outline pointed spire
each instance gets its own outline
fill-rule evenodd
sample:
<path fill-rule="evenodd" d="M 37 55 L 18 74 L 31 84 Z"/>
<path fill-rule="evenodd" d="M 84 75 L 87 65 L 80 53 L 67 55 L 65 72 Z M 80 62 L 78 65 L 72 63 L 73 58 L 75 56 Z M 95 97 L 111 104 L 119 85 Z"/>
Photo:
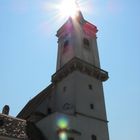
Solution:
<path fill-rule="evenodd" d="M 79 1 L 75 0 L 76 7 L 79 8 L 78 2 Z"/>
<path fill-rule="evenodd" d="M 75 2 L 77 9 L 80 9 L 78 2 L 78 0 L 75 0 Z"/>
<path fill-rule="evenodd" d="M 79 23 L 83 23 L 85 21 L 81 11 L 80 8 L 79 3 L 78 5 L 78 0 L 75 0 L 76 10 L 76 11 L 75 15 L 73 19 L 76 19 Z"/>

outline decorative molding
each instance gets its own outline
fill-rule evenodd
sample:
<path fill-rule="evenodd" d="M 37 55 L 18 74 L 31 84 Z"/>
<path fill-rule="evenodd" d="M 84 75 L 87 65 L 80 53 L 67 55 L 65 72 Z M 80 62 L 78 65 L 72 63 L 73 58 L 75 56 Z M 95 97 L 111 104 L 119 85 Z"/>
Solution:
<path fill-rule="evenodd" d="M 54 74 L 52 76 L 52 82 L 55 83 L 59 82 L 61 80 L 66 77 L 66 76 L 74 71 L 78 70 L 79 71 L 95 78 L 101 81 L 105 81 L 109 78 L 108 76 L 108 72 L 105 71 L 99 68 L 84 61 L 76 57 L 72 59 L 67 63 L 60 69 Z"/>
<path fill-rule="evenodd" d="M 102 122 L 108 123 L 108 121 L 97 117 L 87 115 L 79 112 L 75 112 L 77 116 L 78 115 L 79 115 L 91 118 L 99 121 L 104 121 Z"/>
<path fill-rule="evenodd" d="M 68 134 L 72 134 L 81 135 L 81 132 L 78 131 L 74 129 L 69 128 L 69 129 L 66 128 L 62 129 L 61 128 L 57 130 L 57 134 L 60 134 L 62 132 L 66 132 Z"/>

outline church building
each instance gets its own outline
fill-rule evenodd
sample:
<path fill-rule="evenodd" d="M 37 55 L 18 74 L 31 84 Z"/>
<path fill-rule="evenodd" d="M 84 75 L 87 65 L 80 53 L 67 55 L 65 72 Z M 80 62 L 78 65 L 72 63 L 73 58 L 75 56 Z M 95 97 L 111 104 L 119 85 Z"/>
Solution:
<path fill-rule="evenodd" d="M 8 106 L 4 106 L 3 113 L 0 114 L 0 140 L 109 140 L 108 126 L 108 122 L 106 114 L 104 95 L 103 88 L 103 82 L 108 79 L 108 72 L 102 69 L 101 70 L 98 51 L 96 34 L 98 30 L 96 26 L 89 22 L 85 20 L 80 10 L 77 10 L 75 17 L 69 17 L 67 21 L 59 28 L 56 35 L 58 38 L 58 48 L 57 63 L 56 72 L 52 76 L 50 85 L 29 101 L 16 117 L 12 117 L 8 115 Z"/>

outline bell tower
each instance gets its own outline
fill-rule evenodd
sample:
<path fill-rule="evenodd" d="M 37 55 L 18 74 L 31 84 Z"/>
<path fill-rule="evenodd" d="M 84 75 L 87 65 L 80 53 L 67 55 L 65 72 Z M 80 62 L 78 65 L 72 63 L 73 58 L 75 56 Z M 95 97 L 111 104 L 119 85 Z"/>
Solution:
<path fill-rule="evenodd" d="M 76 57 L 95 66 L 100 67 L 99 60 L 97 45 L 96 39 L 97 27 L 88 22 L 84 19 L 82 14 L 81 11 L 77 11 L 77 13 L 75 17 L 70 17 L 64 25 L 59 29 L 57 33 L 58 41 L 58 53 L 57 66 L 57 70 L 60 68 L 70 60 Z"/>
<path fill-rule="evenodd" d="M 70 122 L 67 129 L 63 131 L 67 134 L 68 140 L 109 140 L 107 120 L 106 114 L 104 97 L 103 88 L 102 82 L 108 80 L 108 73 L 100 68 L 100 64 L 96 36 L 97 31 L 98 31 L 96 26 L 85 20 L 81 12 L 82 11 L 77 11 L 77 15 L 74 18 L 70 17 L 62 27 L 57 31 L 58 43 L 57 71 L 52 77 L 52 82 L 56 84 L 56 95 L 55 93 L 56 104 L 55 109 L 59 112 L 64 113 L 66 118 L 68 118 L 69 122 Z"/>
<path fill-rule="evenodd" d="M 69 17 L 68 19 L 57 32 L 56 36 L 58 37 L 58 51 L 57 60 L 56 73 L 52 75 L 52 83 L 45 89 L 30 101 L 19 114 L 18 117 L 25 119 L 30 122 L 35 123 L 35 128 L 39 130 L 44 137 L 44 140 L 109 140 L 108 127 L 108 123 L 106 113 L 104 96 L 102 83 L 108 79 L 108 72 L 100 68 L 100 63 L 97 44 L 97 40 L 96 34 L 98 30 L 96 26 L 85 20 L 80 10 L 77 10 L 75 17 Z"/>

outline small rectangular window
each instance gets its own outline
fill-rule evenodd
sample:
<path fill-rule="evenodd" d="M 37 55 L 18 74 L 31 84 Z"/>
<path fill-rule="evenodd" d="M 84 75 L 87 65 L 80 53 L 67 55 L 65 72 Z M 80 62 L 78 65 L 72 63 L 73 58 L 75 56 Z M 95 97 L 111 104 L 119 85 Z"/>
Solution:
<path fill-rule="evenodd" d="M 63 88 L 64 93 L 65 92 L 67 87 L 65 85 Z"/>
<path fill-rule="evenodd" d="M 97 140 L 97 137 L 94 135 L 91 136 L 92 140 Z"/>
<path fill-rule="evenodd" d="M 92 85 L 90 83 L 88 86 L 91 91 L 92 89 Z"/>
<path fill-rule="evenodd" d="M 46 111 L 48 111 L 48 115 L 52 113 L 52 109 L 51 108 L 47 108 L 49 109 Z"/>
<path fill-rule="evenodd" d="M 68 140 L 74 140 L 74 138 L 72 137 L 68 137 Z"/>
<path fill-rule="evenodd" d="M 90 108 L 93 109 L 94 109 L 94 104 L 90 104 Z"/>

